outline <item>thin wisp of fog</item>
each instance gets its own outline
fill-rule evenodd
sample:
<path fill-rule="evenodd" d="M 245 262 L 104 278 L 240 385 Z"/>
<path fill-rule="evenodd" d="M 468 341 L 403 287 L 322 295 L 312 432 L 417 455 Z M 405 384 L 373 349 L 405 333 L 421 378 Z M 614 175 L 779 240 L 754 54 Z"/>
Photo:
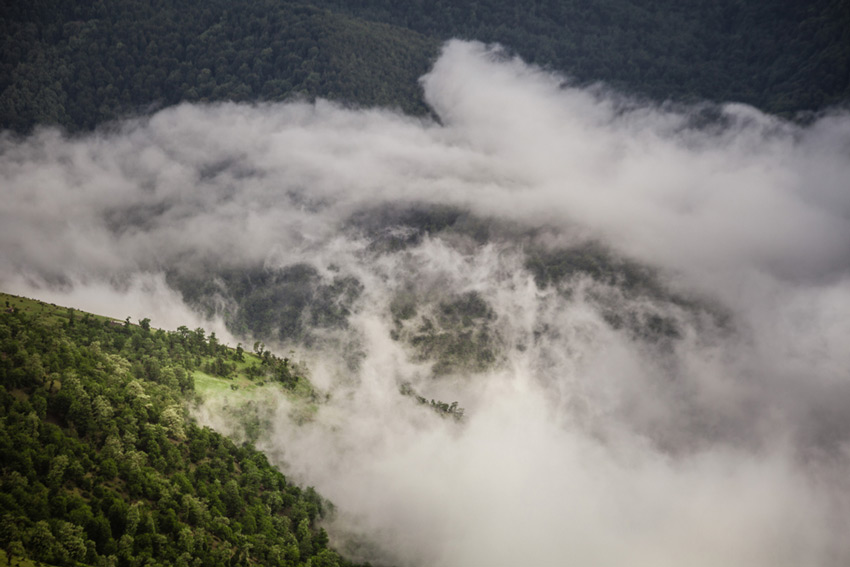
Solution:
<path fill-rule="evenodd" d="M 1 137 L 0 280 L 6 290 L 115 316 L 150 317 L 158 326 L 204 325 L 232 344 L 257 340 L 306 360 L 311 379 L 327 396 L 308 420 L 283 397 L 267 406 L 271 429 L 258 443 L 289 476 L 314 487 L 337 507 L 326 527 L 334 544 L 354 558 L 401 566 L 628 565 L 840 565 L 850 561 L 850 246 L 850 115 L 835 111 L 798 126 L 738 104 L 682 106 L 641 103 L 600 87 L 583 88 L 482 44 L 451 41 L 421 83 L 434 117 L 419 118 L 384 109 L 352 109 L 329 103 L 182 105 L 73 138 L 48 128 L 24 138 Z M 200 421 L 237 436 L 241 431 L 217 401 L 196 410 Z M 458 403 L 464 414 L 437 412 L 416 397 Z"/>

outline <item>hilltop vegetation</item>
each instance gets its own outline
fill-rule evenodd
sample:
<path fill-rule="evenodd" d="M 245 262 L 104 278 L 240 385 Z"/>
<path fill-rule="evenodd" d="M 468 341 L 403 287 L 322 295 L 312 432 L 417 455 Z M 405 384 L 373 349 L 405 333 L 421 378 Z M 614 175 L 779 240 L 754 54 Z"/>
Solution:
<path fill-rule="evenodd" d="M 328 536 L 316 523 L 331 507 L 313 489 L 296 487 L 249 444 L 240 445 L 189 419 L 187 403 L 195 393 L 194 375 L 204 370 L 239 384 L 277 381 L 284 389 L 312 392 L 305 379 L 296 375 L 287 359 L 279 359 L 258 345 L 257 355 L 226 347 L 200 329 L 169 332 L 152 329 L 146 319 L 135 325 L 5 295 L 0 320 L 0 546 L 12 560 L 27 557 L 54 565 L 116 565 L 127 567 L 146 565 L 305 565 L 329 567 L 350 564 L 328 547 Z"/>

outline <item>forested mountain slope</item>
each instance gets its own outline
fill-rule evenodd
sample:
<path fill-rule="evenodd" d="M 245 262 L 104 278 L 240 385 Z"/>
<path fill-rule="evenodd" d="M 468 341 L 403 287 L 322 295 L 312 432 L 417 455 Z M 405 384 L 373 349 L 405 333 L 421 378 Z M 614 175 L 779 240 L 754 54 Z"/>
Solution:
<path fill-rule="evenodd" d="M 850 11 L 843 0 L 743 2 L 736 0 L 682 3 L 669 0 L 600 2 L 535 0 L 507 3 L 496 0 L 445 2 L 401 2 L 313 0 L 322 9 L 296 2 L 125 0 L 80 3 L 50 0 L 38 3 L 15 1 L 0 7 L 0 127 L 23 132 L 38 124 L 57 124 L 71 130 L 90 129 L 105 121 L 186 101 L 241 101 L 280 100 L 291 96 L 320 97 L 362 105 L 394 106 L 415 114 L 426 111 L 417 81 L 435 58 L 440 41 L 453 37 L 499 42 L 531 62 L 564 72 L 583 82 L 604 81 L 623 91 L 657 99 L 736 101 L 752 104 L 766 111 L 789 114 L 840 103 L 850 95 Z"/>
<path fill-rule="evenodd" d="M 247 379 L 278 381 L 291 390 L 305 380 L 294 375 L 286 361 L 267 354 L 257 356 L 224 347 L 201 329 L 170 332 L 151 329 L 145 319 L 140 325 L 118 322 L 4 294 L 0 325 L 0 545 L 12 562 L 25 556 L 53 565 L 195 565 L 306 565 L 328 567 L 350 564 L 329 548 L 327 534 L 315 524 L 330 506 L 312 488 L 302 489 L 290 482 L 250 445 L 239 445 L 188 418 L 187 407 L 201 369 L 234 380 L 234 386 Z"/>
<path fill-rule="evenodd" d="M 137 1 L 79 3 L 50 0 L 41 3 L 11 2 L 0 9 L 0 127 L 26 131 L 36 124 L 57 124 L 72 130 L 91 128 L 104 121 L 182 102 L 280 100 L 291 96 L 322 97 L 365 105 L 396 106 L 414 114 L 425 111 L 417 82 L 437 53 L 438 42 L 410 30 L 338 15 L 303 4 L 271 1 Z"/>
<path fill-rule="evenodd" d="M 722 0 L 718 1 L 634 0 L 522 0 L 514 3 L 501 0 L 472 0 L 421 2 L 385 2 L 381 0 L 314 0 L 314 4 L 372 20 L 391 23 L 442 39 L 454 37 L 502 43 L 530 61 L 568 73 L 582 81 L 605 81 L 620 89 L 659 99 L 734 101 L 751 104 L 769 112 L 784 113 L 816 109 L 848 99 L 850 95 L 850 6 L 845 0 L 818 0 L 807 2 Z"/>

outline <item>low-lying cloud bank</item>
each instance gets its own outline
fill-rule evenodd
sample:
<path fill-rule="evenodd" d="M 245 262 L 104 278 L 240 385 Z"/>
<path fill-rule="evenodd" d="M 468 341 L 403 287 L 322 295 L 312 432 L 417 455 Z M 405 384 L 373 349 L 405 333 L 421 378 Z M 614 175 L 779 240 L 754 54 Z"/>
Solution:
<path fill-rule="evenodd" d="M 801 127 L 738 105 L 677 108 L 639 104 L 604 90 L 571 88 L 564 80 L 476 43 L 450 42 L 422 84 L 439 123 L 381 110 L 352 110 L 329 104 L 178 106 L 83 137 L 69 138 L 54 130 L 0 139 L 0 283 L 3 289 L 118 316 L 148 317 L 167 327 L 192 314 L 168 282 L 205 282 L 201 304 L 228 315 L 235 304 L 231 273 L 278 273 L 282 302 L 309 284 L 305 299 L 328 298 L 328 311 L 299 306 L 292 315 L 312 324 L 313 379 L 332 394 L 312 423 L 296 426 L 282 401 L 266 448 L 299 480 L 314 485 L 339 507 L 330 530 L 335 541 L 365 558 L 405 565 L 843 565 L 850 562 L 850 374 L 850 116 L 835 111 Z M 557 255 L 559 250 L 584 250 L 588 241 L 609 256 L 651 267 L 651 275 L 629 288 L 623 269 L 606 278 L 593 276 L 598 256 Z M 432 398 L 458 402 L 467 410 L 463 422 L 443 418 L 398 392 L 403 383 Z M 223 428 L 234 427 L 209 411 L 203 418 Z M 585 268 L 569 271 L 551 259 L 564 258 Z M 285 271 L 301 263 L 312 267 L 306 276 Z"/>

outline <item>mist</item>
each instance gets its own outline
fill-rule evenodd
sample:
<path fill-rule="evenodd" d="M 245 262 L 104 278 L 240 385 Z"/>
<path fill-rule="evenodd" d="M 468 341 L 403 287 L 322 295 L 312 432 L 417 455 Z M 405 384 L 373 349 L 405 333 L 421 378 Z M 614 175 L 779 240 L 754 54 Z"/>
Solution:
<path fill-rule="evenodd" d="M 356 109 L 328 103 L 182 105 L 75 137 L 45 128 L 25 138 L 0 135 L 0 285 L 7 291 L 118 317 L 150 317 L 157 326 L 202 325 L 232 343 L 260 338 L 282 353 L 294 348 L 328 399 L 306 423 L 283 397 L 268 407 L 273 428 L 258 444 L 292 478 L 314 487 L 337 506 L 327 526 L 332 543 L 354 558 L 401 566 L 502 565 L 843 565 L 850 562 L 850 349 L 850 114 L 832 110 L 799 125 L 739 104 L 680 105 L 640 102 L 599 85 L 588 89 L 511 57 L 497 47 L 452 40 L 421 83 L 434 117 L 409 117 L 389 109 Z M 199 421 L 238 436 L 240 427 L 213 401 L 196 411 Z M 239 318 L 282 303 L 286 317 L 254 328 Z M 463 419 L 451 419 L 402 391 L 463 406 Z M 261 281 L 278 287 L 260 304 Z M 247 294 L 243 276 L 260 292 Z"/>

